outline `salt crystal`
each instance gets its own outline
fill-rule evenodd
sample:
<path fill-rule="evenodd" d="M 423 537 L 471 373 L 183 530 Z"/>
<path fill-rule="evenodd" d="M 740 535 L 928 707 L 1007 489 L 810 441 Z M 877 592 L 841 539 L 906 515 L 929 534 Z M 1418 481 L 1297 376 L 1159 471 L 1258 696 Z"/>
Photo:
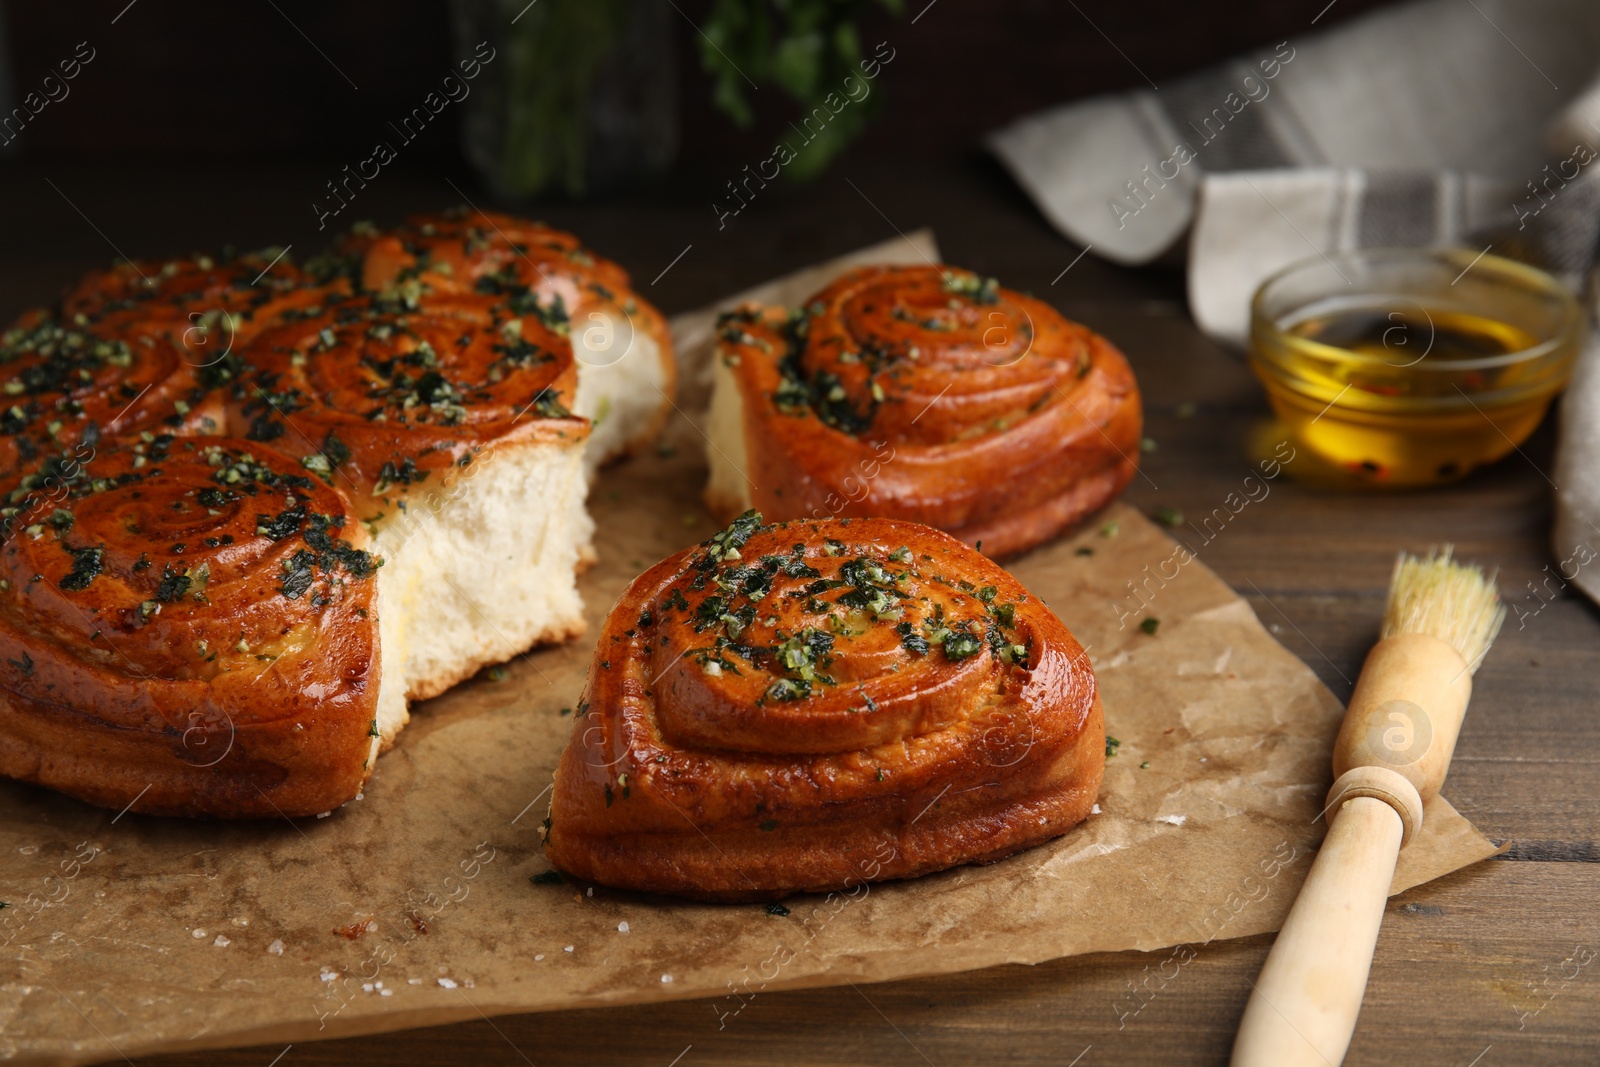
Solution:
<path fill-rule="evenodd" d="M 266 953 L 276 956 L 282 956 L 284 952 L 284 944 L 281 939 L 275 939 L 267 946 Z"/>
<path fill-rule="evenodd" d="M 1169 824 L 1176 826 L 1180 826 L 1184 825 L 1188 817 L 1187 815 L 1162 815 L 1156 817 L 1156 821 Z"/>
<path fill-rule="evenodd" d="M 364 799 L 364 793 L 358 791 L 353 800 L 360 801 Z"/>
<path fill-rule="evenodd" d="M 572 945 L 564 946 L 563 952 L 572 953 L 576 947 Z"/>
<path fill-rule="evenodd" d="M 534 958 L 535 961 L 541 961 L 545 958 L 543 953 L 539 954 L 536 954 Z"/>
<path fill-rule="evenodd" d="M 231 940 L 222 934 L 218 934 L 212 944 L 216 947 L 226 947 L 231 944 Z"/>
<path fill-rule="evenodd" d="M 323 819 L 328 817 L 333 813 L 330 811 L 326 811 L 328 812 L 318 813 L 315 817 L 319 819 Z"/>
<path fill-rule="evenodd" d="M 673 976 L 670 974 L 663 974 L 660 979 L 663 984 L 670 984 L 673 980 Z"/>
<path fill-rule="evenodd" d="M 617 929 L 619 933 L 629 933 L 629 924 L 625 921 L 618 923 Z"/>
<path fill-rule="evenodd" d="M 453 979 L 446 977 L 441 977 L 437 979 L 437 983 L 441 988 L 452 989 L 457 988 L 457 984 Z"/>
<path fill-rule="evenodd" d="M 202 928 L 196 928 L 192 931 L 191 935 L 195 940 L 204 940 L 208 935 L 206 930 Z"/>
<path fill-rule="evenodd" d="M 362 987 L 364 992 L 373 992 L 374 988 L 373 984 L 369 982 L 365 982 Z"/>
<path fill-rule="evenodd" d="M 586 892 L 586 896 L 593 898 L 593 888 L 589 887 Z"/>
<path fill-rule="evenodd" d="M 321 981 L 325 982 L 331 982 L 336 980 L 340 975 L 336 972 L 324 967 L 319 976 Z"/>
<path fill-rule="evenodd" d="M 1097 815 L 1102 813 L 1102 809 L 1098 803 L 1097 803 L 1092 806 L 1091 810 L 1091 814 Z"/>
<path fill-rule="evenodd" d="M 386 997 L 392 996 L 393 992 L 391 989 L 386 988 L 379 991 L 381 996 Z"/>
<path fill-rule="evenodd" d="M 408 984 L 413 985 L 422 985 L 423 980 L 419 978 L 408 978 Z"/>

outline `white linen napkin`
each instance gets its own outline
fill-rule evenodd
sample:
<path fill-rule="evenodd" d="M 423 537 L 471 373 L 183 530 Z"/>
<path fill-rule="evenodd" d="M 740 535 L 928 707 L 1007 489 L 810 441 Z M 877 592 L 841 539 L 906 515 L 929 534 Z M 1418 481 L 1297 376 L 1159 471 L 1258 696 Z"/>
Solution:
<path fill-rule="evenodd" d="M 1594 268 L 1600 247 L 1600 5 L 1592 0 L 1417 0 L 1304 34 L 1160 87 L 1074 103 L 1025 118 L 991 134 L 986 141 L 1056 228 L 1091 252 L 1129 266 L 1187 249 L 1190 310 L 1204 333 L 1238 347 L 1246 337 L 1250 296 L 1268 274 L 1311 255 L 1376 246 L 1469 246 L 1536 263 L 1578 288 Z M 1545 476 L 1556 486 L 1555 560 L 1588 559 L 1596 564 L 1563 566 L 1562 576 L 1600 601 L 1600 342 L 1593 335 L 1565 397 L 1557 467 Z"/>

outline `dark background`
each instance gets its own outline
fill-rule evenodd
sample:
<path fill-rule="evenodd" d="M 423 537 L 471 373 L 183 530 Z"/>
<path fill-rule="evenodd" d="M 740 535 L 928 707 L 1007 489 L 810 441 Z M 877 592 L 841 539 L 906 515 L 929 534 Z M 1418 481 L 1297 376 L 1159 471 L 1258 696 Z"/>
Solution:
<path fill-rule="evenodd" d="M 99 52 L 60 107 L 52 104 L 17 142 L 25 157 L 36 160 L 97 159 L 124 165 L 182 160 L 196 167 L 295 156 L 350 160 L 365 154 L 374 133 L 416 105 L 458 59 L 443 2 L 255 0 L 224 4 L 199 0 L 139 0 L 111 25 L 127 2 L 12 2 L 1 5 L 11 38 L 14 94 L 21 96 L 85 39 Z M 1318 30 L 1382 4 L 1383 0 L 1153 0 L 994 0 L 906 1 L 898 19 L 873 6 L 861 27 L 865 51 L 888 39 L 898 52 L 881 82 L 886 108 L 856 151 L 937 154 L 969 150 L 982 133 L 1028 112 L 1093 93 L 1145 85 L 1139 69 L 1157 82 L 1252 47 L 1304 34 L 1320 11 Z M 683 14 L 662 46 L 677 50 L 682 107 L 680 177 L 762 157 L 793 106 L 772 86 L 753 94 L 761 116 L 752 132 L 741 132 L 710 105 L 710 81 L 700 68 L 694 27 L 709 7 L 704 0 L 677 0 Z M 456 109 L 450 108 L 412 148 L 440 160 L 456 156 Z"/>
<path fill-rule="evenodd" d="M 696 43 L 709 0 L 675 0 L 666 47 L 677 55 L 681 142 L 675 167 L 642 187 L 578 204 L 558 195 L 529 203 L 498 203 L 461 156 L 458 106 L 450 106 L 324 231 L 312 206 L 344 165 L 357 163 L 465 54 L 452 39 L 450 7 L 442 0 L 424 2 L 253 0 L 224 4 L 187 0 L 104 0 L 74 4 L 0 0 L 0 30 L 7 40 L 13 105 L 85 41 L 97 51 L 62 101 L 49 104 L 0 155 L 0 241 L 28 269 L 9 273 L 0 302 L 0 320 L 50 300 L 85 270 L 123 256 L 156 258 L 209 250 L 289 245 L 301 260 L 356 218 L 392 223 L 405 214 L 461 203 L 506 207 L 580 233 L 590 246 L 619 258 L 638 280 L 652 279 L 694 238 L 707 269 L 672 272 L 649 294 L 668 313 L 710 301 L 789 269 L 893 235 L 871 202 L 905 231 L 933 220 L 921 210 L 932 168 L 955 168 L 976 188 L 1036 220 L 1068 261 L 1077 250 L 1054 234 L 1007 175 L 978 145 L 982 134 L 1031 111 L 1092 94 L 1157 83 L 1245 50 L 1320 30 L 1379 5 L 1385 0 L 1156 0 L 1135 4 L 1119 0 L 907 0 L 898 18 L 871 5 L 860 29 L 865 54 L 887 39 L 897 53 L 873 86 L 883 110 L 856 143 L 811 183 L 778 182 L 724 231 L 711 204 L 744 165 L 763 159 L 798 107 L 774 86 L 752 93 L 757 122 L 744 132 L 714 107 Z M 829 212 L 827 224 L 762 235 L 763 219 L 793 208 L 814 216 L 814 206 L 842 192 L 850 209 Z M 608 203 L 653 209 L 647 231 Z"/>

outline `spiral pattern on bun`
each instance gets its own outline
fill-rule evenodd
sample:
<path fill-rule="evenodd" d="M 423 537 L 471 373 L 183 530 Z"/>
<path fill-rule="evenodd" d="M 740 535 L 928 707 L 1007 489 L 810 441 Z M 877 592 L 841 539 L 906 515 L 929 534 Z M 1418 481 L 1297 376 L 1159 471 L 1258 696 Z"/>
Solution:
<path fill-rule="evenodd" d="M 224 817 L 321 814 L 352 798 L 408 718 L 407 700 L 424 700 L 537 644 L 576 638 L 586 626 L 576 576 L 594 551 L 584 497 L 591 468 L 651 432 L 670 403 L 673 360 L 661 317 L 626 292 L 627 274 L 583 251 L 574 239 L 528 222 L 457 212 L 381 234 L 370 228 L 299 269 L 275 249 L 239 256 L 128 262 L 88 275 L 50 309 L 25 313 L 0 338 L 0 660 L 0 773 L 120 809 Z M 639 340 L 648 358 L 627 361 L 634 319 L 654 324 Z M 586 309 L 605 321 L 574 323 L 571 312 Z"/>
<path fill-rule="evenodd" d="M 161 262 L 126 262 L 88 275 L 65 295 L 56 309 L 28 311 L 0 337 L 0 386 L 6 397 L 0 416 L 0 473 L 18 471 L 20 466 L 107 436 L 142 430 L 183 434 L 217 434 L 226 431 L 222 387 L 237 381 L 245 371 L 237 353 L 260 329 L 319 306 L 348 287 L 322 288 L 287 261 L 275 261 L 265 252 L 230 258 L 199 257 Z"/>
<path fill-rule="evenodd" d="M 349 491 L 362 518 L 393 509 L 416 484 L 468 465 L 486 445 L 558 437 L 582 442 L 589 427 L 568 410 L 577 384 L 570 344 L 535 310 L 519 313 L 519 305 L 496 297 L 458 294 L 420 297 L 408 304 L 377 296 L 330 301 L 326 307 L 264 331 L 244 351 L 252 372 L 233 405 L 234 422 L 246 437 L 298 457 L 309 470 Z"/>
<path fill-rule="evenodd" d="M 341 494 L 309 476 L 292 460 L 235 438 L 146 435 L 51 461 L 10 484 L 0 528 L 0 771 L 109 806 L 162 814 L 244 816 L 304 815 L 325 811 L 349 798 L 364 779 L 377 747 L 378 643 L 374 577 L 380 562 L 365 550 L 367 535 Z"/>
<path fill-rule="evenodd" d="M 362 287 L 374 293 L 404 287 L 412 281 L 420 292 L 502 294 L 533 291 L 543 302 L 559 296 L 567 312 L 590 300 L 621 300 L 629 292 L 629 276 L 620 266 L 584 248 L 575 236 L 538 223 L 501 214 L 460 209 L 437 214 L 411 217 L 403 225 L 380 231 L 359 225 L 341 242 L 341 252 L 357 257 Z"/>
<path fill-rule="evenodd" d="M 712 416 L 734 439 L 718 444 L 722 458 L 745 456 L 743 469 L 707 490 L 713 508 L 726 514 L 747 503 L 776 518 L 884 515 L 929 524 L 1000 556 L 1019 552 L 1054 536 L 1113 498 L 1134 474 L 1141 429 L 1139 394 L 1126 360 L 1108 341 L 1037 300 L 957 268 L 931 267 L 865 267 L 846 274 L 794 312 L 750 307 L 725 315 L 719 329 L 717 394 Z"/>
<path fill-rule="evenodd" d="M 660 563 L 634 581 L 605 622 L 571 739 L 557 773 L 545 850 L 554 864 L 573 875 L 615 887 L 716 900 L 759 899 L 921 874 L 968 862 L 993 860 L 1061 834 L 1083 819 L 1096 799 L 1103 769 L 1103 724 L 1093 675 L 1084 651 L 1048 609 L 1002 569 L 947 535 L 915 524 L 881 519 L 789 522 L 766 527 L 749 512 L 711 540 Z"/>
<path fill-rule="evenodd" d="M 179 348 L 161 331 L 142 332 L 110 327 L 80 314 L 75 321 L 43 312 L 30 312 L 0 336 L 0 453 L 0 473 L 19 473 L 23 466 L 85 443 L 91 447 L 100 437 L 147 429 L 175 433 L 221 432 L 224 417 L 221 401 L 212 394 L 213 377 L 186 363 Z"/>
<path fill-rule="evenodd" d="M 233 346 L 246 342 L 261 329 L 303 309 L 320 305 L 328 296 L 312 277 L 284 258 L 280 250 L 268 250 L 229 257 L 200 256 L 164 261 L 122 262 L 108 269 L 91 272 L 65 295 L 60 308 L 69 321 L 83 315 L 115 330 L 164 333 L 187 353 L 190 364 L 203 366 L 223 358 Z M 348 292 L 348 283 L 338 279 L 331 292 Z"/>
<path fill-rule="evenodd" d="M 583 247 L 576 237 L 536 222 L 463 208 L 434 215 L 412 217 L 402 226 L 382 231 L 357 226 L 340 247 L 355 263 L 350 269 L 367 291 L 410 301 L 429 295 L 479 294 L 500 297 L 524 313 L 539 313 L 551 327 L 569 336 L 579 365 L 579 389 L 569 407 L 597 424 L 590 448 L 592 465 L 622 454 L 653 438 L 667 417 L 676 381 L 676 365 L 669 329 L 659 311 L 633 293 L 628 274 L 619 265 Z"/>

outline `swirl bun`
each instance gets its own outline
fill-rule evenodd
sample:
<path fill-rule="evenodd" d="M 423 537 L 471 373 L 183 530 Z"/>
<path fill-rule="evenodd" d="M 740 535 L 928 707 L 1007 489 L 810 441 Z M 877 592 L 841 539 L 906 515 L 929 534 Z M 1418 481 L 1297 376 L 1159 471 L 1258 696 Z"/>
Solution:
<path fill-rule="evenodd" d="M 239 433 L 297 458 L 303 467 L 349 493 L 353 510 L 375 535 L 374 549 L 386 558 L 384 645 L 403 660 L 408 697 L 422 700 L 541 641 L 563 640 L 583 632 L 582 607 L 574 581 L 580 557 L 589 554 L 592 525 L 584 510 L 583 457 L 590 423 L 568 411 L 577 383 L 570 344 L 536 313 L 522 313 L 500 296 L 415 294 L 409 303 L 384 296 L 343 299 L 260 333 L 243 351 L 254 372 L 230 412 Z"/>
<path fill-rule="evenodd" d="M 535 314 L 519 314 L 498 298 L 465 294 L 423 297 L 411 308 L 370 297 L 330 301 L 325 307 L 264 331 L 243 351 L 253 373 L 235 406 L 234 422 L 245 435 L 301 458 L 306 466 L 351 490 L 363 518 L 392 511 L 429 477 L 468 465 L 487 444 L 512 438 L 568 438 L 581 445 L 588 428 L 568 411 L 577 385 L 570 344 Z"/>
<path fill-rule="evenodd" d="M 584 507 L 592 412 L 617 442 L 631 440 L 669 404 L 672 359 L 661 317 L 626 292 L 627 276 L 557 232 L 507 218 L 454 213 L 382 234 L 371 229 L 299 270 L 277 253 L 124 264 L 89 275 L 51 310 L 26 313 L 0 339 L 0 660 L 0 773 L 52 786 L 93 802 L 145 812 L 236 817 L 321 813 L 351 798 L 408 718 L 406 699 L 427 699 L 487 666 L 585 630 L 577 578 L 594 530 Z M 582 373 L 574 350 L 594 362 L 614 335 L 568 318 L 579 307 L 645 325 L 640 344 Z"/>
<path fill-rule="evenodd" d="M 947 535 L 915 524 L 882 519 L 790 522 L 765 527 L 749 512 L 711 540 L 660 563 L 633 582 L 606 620 L 570 741 L 557 772 L 545 850 L 553 863 L 576 876 L 616 887 L 714 900 L 759 899 L 921 874 L 968 862 L 994 860 L 1064 833 L 1088 815 L 1103 773 L 1104 724 L 1088 656 L 1061 623 L 1004 570 Z"/>
<path fill-rule="evenodd" d="M 749 307 L 725 316 L 719 330 L 710 432 L 708 504 L 724 515 L 752 506 L 778 518 L 884 515 L 933 525 L 1001 557 L 1046 541 L 1111 500 L 1133 476 L 1141 429 L 1138 389 L 1125 359 L 1108 341 L 1039 301 L 951 267 L 866 267 L 847 273 L 794 313 Z"/>
<path fill-rule="evenodd" d="M 623 268 L 583 247 L 576 237 L 541 224 L 498 214 L 463 209 L 414 218 L 391 230 L 356 229 L 342 245 L 343 252 L 356 258 L 362 284 L 368 291 L 414 297 L 419 294 L 492 294 L 511 301 L 527 313 L 539 309 L 551 325 L 570 336 L 578 365 L 578 386 L 571 410 L 597 423 L 590 445 L 591 467 L 651 441 L 670 412 L 677 371 L 670 334 L 662 314 L 631 291 L 629 275 Z"/>
<path fill-rule="evenodd" d="M 94 803 L 161 814 L 240 816 L 306 815 L 326 811 L 352 796 L 368 773 L 379 743 L 380 682 L 375 559 L 342 494 L 307 476 L 293 461 L 248 442 L 225 438 L 146 436 L 47 464 L 11 484 L 0 537 L 0 772 L 62 790 Z"/>

